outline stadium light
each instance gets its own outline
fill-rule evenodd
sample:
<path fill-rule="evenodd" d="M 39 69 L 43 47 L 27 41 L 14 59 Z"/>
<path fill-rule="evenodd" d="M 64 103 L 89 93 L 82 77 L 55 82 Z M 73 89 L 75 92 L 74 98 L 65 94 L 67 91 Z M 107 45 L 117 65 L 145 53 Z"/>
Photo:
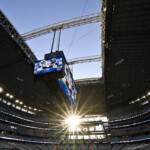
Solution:
<path fill-rule="evenodd" d="M 22 102 L 18 103 L 21 105 L 24 103 Z"/>
<path fill-rule="evenodd" d="M 65 121 L 65 124 L 68 125 L 69 129 L 69 131 L 74 132 L 79 124 L 80 124 L 81 121 L 78 116 L 72 116 L 68 117 Z"/>
<path fill-rule="evenodd" d="M 3 91 L 3 88 L 1 86 L 0 88 L 0 93 L 4 92 Z"/>
<path fill-rule="evenodd" d="M 19 103 L 19 100 L 14 101 L 17 103 Z"/>
<path fill-rule="evenodd" d="M 140 101 L 139 97 L 138 99 L 134 100 L 137 102 Z"/>
<path fill-rule="evenodd" d="M 102 10 L 105 12 L 107 10 L 106 7 Z"/>
<path fill-rule="evenodd" d="M 12 95 L 10 95 L 11 100 L 13 98 L 15 97 Z"/>
<path fill-rule="evenodd" d="M 11 95 L 8 93 L 6 93 L 7 98 L 9 96 Z"/>

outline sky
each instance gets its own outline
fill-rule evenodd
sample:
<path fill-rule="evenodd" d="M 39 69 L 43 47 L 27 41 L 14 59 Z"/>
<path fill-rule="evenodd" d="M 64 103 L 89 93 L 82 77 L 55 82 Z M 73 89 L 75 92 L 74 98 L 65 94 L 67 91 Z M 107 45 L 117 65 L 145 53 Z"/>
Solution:
<path fill-rule="evenodd" d="M 20 34 L 48 25 L 69 19 L 86 15 L 99 12 L 101 11 L 101 0 L 0 0 L 0 8 L 16 29 Z M 96 55 L 101 55 L 101 24 L 100 22 L 94 23 L 80 26 L 63 30 L 62 29 L 61 35 L 60 46 L 60 50 L 64 50 L 63 51 L 67 59 Z M 53 37 L 53 33 L 51 33 L 46 35 L 42 36 L 26 41 L 26 42 L 31 49 L 39 60 L 44 59 L 44 55 L 50 52 Z M 79 64 L 73 65 L 73 75 L 74 79 L 92 78 L 97 77 L 102 77 L 101 66 L 101 62 L 94 62 L 90 63 Z M 57 50 L 57 39 L 54 45 L 54 51 Z M 56 40 L 58 34 L 56 32 Z"/>

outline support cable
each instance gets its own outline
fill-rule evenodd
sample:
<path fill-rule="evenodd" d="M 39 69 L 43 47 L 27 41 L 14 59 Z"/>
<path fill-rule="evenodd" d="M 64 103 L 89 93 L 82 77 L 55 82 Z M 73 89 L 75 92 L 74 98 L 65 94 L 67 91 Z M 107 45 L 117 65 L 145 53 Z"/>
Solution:
<path fill-rule="evenodd" d="M 55 38 L 56 31 L 54 31 L 53 39 L 51 49 L 51 54 L 53 51 L 53 49 Z"/>
<path fill-rule="evenodd" d="M 61 29 L 59 32 L 58 43 L 57 51 L 58 50 L 59 52 L 60 43 L 61 33 Z"/>
<path fill-rule="evenodd" d="M 67 54 L 66 58 L 67 57 L 71 48 L 75 38 L 78 28 L 78 26 L 77 26 L 74 33 L 71 43 L 68 50 Z M 81 16 L 82 16 L 85 10 L 88 0 L 86 0 L 83 10 L 81 14 Z"/>

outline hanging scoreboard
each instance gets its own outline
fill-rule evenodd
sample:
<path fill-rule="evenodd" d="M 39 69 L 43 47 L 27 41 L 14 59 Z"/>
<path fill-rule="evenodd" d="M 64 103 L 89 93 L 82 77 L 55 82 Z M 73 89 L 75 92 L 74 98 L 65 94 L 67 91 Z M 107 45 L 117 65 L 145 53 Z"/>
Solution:
<path fill-rule="evenodd" d="M 43 81 L 48 85 L 49 85 L 51 91 L 53 92 L 57 95 L 59 95 L 60 92 L 63 93 L 64 97 L 69 100 L 70 103 L 73 108 L 75 108 L 76 104 L 77 96 L 77 90 L 68 64 L 62 51 L 57 51 L 54 53 L 46 54 L 44 60 L 37 61 L 35 62 L 34 71 L 34 79 L 37 80 Z M 62 98 L 61 96 L 58 98 Z"/>

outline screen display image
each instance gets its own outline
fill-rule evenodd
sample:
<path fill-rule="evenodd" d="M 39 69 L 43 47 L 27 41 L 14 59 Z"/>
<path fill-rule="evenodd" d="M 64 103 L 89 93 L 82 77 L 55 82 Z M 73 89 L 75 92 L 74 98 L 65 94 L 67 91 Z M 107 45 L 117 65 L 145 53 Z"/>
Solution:
<path fill-rule="evenodd" d="M 62 71 L 63 67 L 61 66 L 63 66 L 62 61 L 62 57 L 55 57 L 57 58 L 46 59 L 48 60 L 43 60 L 35 62 L 34 73 L 34 75 L 39 75 L 48 73 Z"/>
<path fill-rule="evenodd" d="M 64 77 L 59 79 L 57 79 L 57 81 L 59 85 L 65 94 L 68 98 L 70 102 L 74 109 L 76 105 L 77 96 L 77 92 L 75 84 L 69 67 L 67 64 L 65 64 Z"/>

